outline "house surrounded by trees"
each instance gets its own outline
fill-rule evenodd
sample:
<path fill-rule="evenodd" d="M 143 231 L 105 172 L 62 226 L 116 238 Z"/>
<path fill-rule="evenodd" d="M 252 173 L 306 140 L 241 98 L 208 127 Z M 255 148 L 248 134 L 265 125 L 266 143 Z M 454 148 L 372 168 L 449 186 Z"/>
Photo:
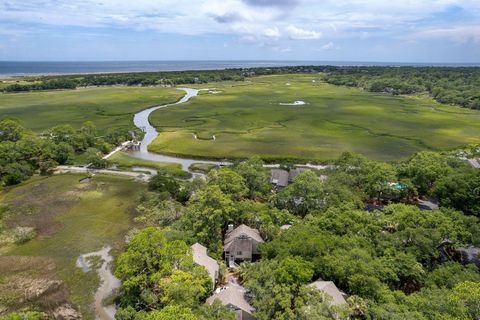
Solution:
<path fill-rule="evenodd" d="M 310 287 L 314 289 L 316 289 L 320 291 L 324 294 L 329 296 L 332 299 L 328 302 L 332 305 L 342 305 L 346 304 L 346 302 L 345 298 L 346 294 L 339 290 L 336 286 L 333 281 L 324 281 L 320 279 L 308 285 Z"/>
<path fill-rule="evenodd" d="M 204 267 L 207 271 L 212 281 L 213 287 L 214 289 L 218 280 L 219 274 L 219 265 L 216 260 L 207 255 L 207 248 L 202 245 L 196 242 L 195 244 L 191 246 L 192 250 L 193 258 L 194 262 L 199 265 Z"/>
<path fill-rule="evenodd" d="M 224 243 L 224 253 L 225 259 L 229 267 L 236 267 L 236 262 L 251 261 L 259 257 L 260 253 L 258 249 L 258 244 L 264 242 L 258 230 L 249 227 L 243 224 L 234 229 L 232 224 L 230 224 L 226 233 Z"/>
<path fill-rule="evenodd" d="M 236 315 L 235 320 L 253 320 L 254 318 L 252 315 L 254 309 L 246 300 L 244 296 L 246 289 L 240 285 L 233 283 L 229 283 L 228 286 L 221 288 L 217 289 L 215 293 L 207 299 L 207 303 L 212 304 L 215 300 L 219 300 L 223 305 L 235 311 Z"/>

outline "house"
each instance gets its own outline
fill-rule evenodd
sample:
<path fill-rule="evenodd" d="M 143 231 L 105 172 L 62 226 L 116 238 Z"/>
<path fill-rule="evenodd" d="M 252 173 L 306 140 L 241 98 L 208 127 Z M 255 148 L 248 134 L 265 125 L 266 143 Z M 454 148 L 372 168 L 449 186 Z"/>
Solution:
<path fill-rule="evenodd" d="M 207 271 L 211 279 L 213 284 L 214 289 L 219 276 L 219 265 L 216 260 L 207 255 L 207 248 L 202 245 L 198 243 L 196 243 L 191 246 L 192 250 L 193 258 L 194 262 L 199 265 L 204 267 Z"/>
<path fill-rule="evenodd" d="M 272 169 L 271 172 L 270 183 L 274 185 L 279 189 L 286 187 L 289 183 L 293 182 L 294 178 L 296 177 L 300 174 L 306 171 L 307 171 L 311 170 L 307 168 L 297 168 L 286 171 L 288 170 L 278 169 Z"/>
<path fill-rule="evenodd" d="M 251 261 L 259 257 L 258 244 L 264 242 L 258 230 L 254 229 L 243 224 L 234 229 L 233 225 L 229 225 L 224 242 L 224 255 L 229 267 L 235 267 L 235 262 L 242 261 Z"/>
<path fill-rule="evenodd" d="M 480 158 L 478 159 L 467 159 L 468 164 L 470 164 L 473 168 L 480 169 Z"/>
<path fill-rule="evenodd" d="M 346 304 L 346 302 L 345 297 L 346 297 L 345 293 L 341 292 L 332 281 L 324 281 L 320 279 L 308 285 L 308 287 L 314 288 L 331 297 L 331 302 L 329 302 L 333 305 L 341 305 Z"/>
<path fill-rule="evenodd" d="M 215 293 L 207 299 L 207 303 L 212 304 L 215 300 L 219 300 L 223 305 L 236 312 L 236 320 L 254 320 L 252 314 L 254 310 L 252 306 L 247 302 L 244 295 L 246 291 L 245 288 L 240 285 L 233 283 L 229 283 L 228 285 L 222 288 L 217 289 Z"/>
<path fill-rule="evenodd" d="M 454 242 L 446 238 L 437 248 L 439 252 L 439 260 L 441 263 L 445 263 L 449 261 L 454 261 L 459 262 L 465 265 L 469 264 L 473 264 L 480 268 L 480 248 L 469 246 L 455 249 Z"/>
<path fill-rule="evenodd" d="M 429 199 L 431 200 L 425 199 L 419 199 L 417 205 L 418 208 L 422 210 L 434 210 L 439 208 L 438 201 L 434 199 Z"/>
<path fill-rule="evenodd" d="M 307 171 L 310 171 L 310 169 L 306 168 L 294 168 L 296 169 L 292 169 L 289 171 L 289 175 L 288 179 L 289 183 L 293 182 L 294 178 L 298 176 L 300 174 Z"/>
<path fill-rule="evenodd" d="M 476 265 L 479 269 L 480 267 L 480 248 L 475 248 L 477 247 L 469 246 L 471 247 L 464 248 L 460 248 L 457 250 L 461 256 L 461 262 L 464 264 L 468 264 L 472 263 Z"/>
<path fill-rule="evenodd" d="M 270 183 L 280 189 L 285 187 L 288 185 L 289 181 L 289 175 L 288 171 L 281 169 L 273 169 L 272 168 L 271 173 Z"/>

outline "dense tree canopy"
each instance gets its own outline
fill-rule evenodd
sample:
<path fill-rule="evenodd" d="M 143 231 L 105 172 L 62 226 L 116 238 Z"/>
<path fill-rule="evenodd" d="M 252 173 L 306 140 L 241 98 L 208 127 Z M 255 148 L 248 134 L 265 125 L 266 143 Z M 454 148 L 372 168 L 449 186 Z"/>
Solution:
<path fill-rule="evenodd" d="M 196 304 L 207 295 L 212 284 L 210 279 L 205 269 L 195 264 L 192 257 L 190 247 L 184 242 L 178 240 L 174 241 L 168 241 L 160 230 L 150 227 L 134 235 L 129 242 L 127 250 L 118 257 L 115 275 L 122 280 L 122 289 L 123 293 L 120 303 L 122 307 L 130 306 L 138 310 L 154 310 L 169 305 L 174 305 L 190 307 Z"/>
<path fill-rule="evenodd" d="M 392 164 L 372 161 L 360 156 L 346 153 L 339 158 L 334 167 L 321 172 L 309 171 L 300 174 L 284 190 L 268 191 L 267 171 L 258 159 L 252 159 L 229 168 L 214 170 L 209 174 L 205 183 L 188 183 L 181 187 L 192 194 L 184 207 L 172 197 L 147 196 L 144 203 L 155 202 L 156 210 L 141 211 L 150 225 L 163 226 L 169 239 L 181 239 L 189 243 L 199 242 L 207 246 L 209 254 L 220 259 L 224 234 L 228 224 L 238 225 L 243 223 L 258 229 L 266 241 L 260 248 L 263 258 L 259 261 L 241 264 L 239 272 L 240 280 L 247 290 L 246 298 L 255 309 L 256 319 L 382 319 L 467 319 L 476 314 L 478 305 L 469 295 L 476 296 L 475 286 L 480 283 L 480 272 L 474 264 L 464 265 L 454 248 L 480 245 L 480 226 L 476 214 L 477 210 L 476 193 L 467 193 L 477 188 L 477 172 L 460 163 L 450 154 L 422 152 L 403 162 Z M 193 277 L 182 273 L 172 273 L 169 277 L 179 282 L 177 286 L 165 288 L 159 283 L 163 296 L 158 300 L 161 305 L 180 305 L 169 290 L 183 292 L 190 297 L 195 297 L 196 287 Z M 349 295 L 346 306 L 332 306 L 329 296 L 309 287 L 309 283 L 319 278 L 329 280 Z M 414 207 L 417 191 L 420 196 L 437 195 L 442 208 L 428 211 Z M 370 212 L 363 209 L 363 203 L 373 200 L 383 205 Z M 449 247 L 445 250 L 452 250 L 446 261 L 440 249 L 446 243 Z M 189 305 L 199 300 L 183 298 Z M 283 224 L 292 224 L 289 229 L 280 229 Z M 193 316 L 200 317 L 200 311 L 195 310 Z M 185 283 L 192 283 L 190 288 L 183 287 Z"/>
<path fill-rule="evenodd" d="M 403 94 L 426 93 L 430 94 L 434 99 L 441 103 L 455 104 L 464 107 L 475 109 L 480 109 L 480 99 L 478 89 L 480 85 L 480 72 L 479 68 L 470 68 L 466 67 L 460 68 L 436 67 L 342 67 L 329 71 L 326 77 L 327 82 L 337 85 L 344 85 L 354 87 L 359 87 L 372 92 L 381 92 L 393 94 Z"/>

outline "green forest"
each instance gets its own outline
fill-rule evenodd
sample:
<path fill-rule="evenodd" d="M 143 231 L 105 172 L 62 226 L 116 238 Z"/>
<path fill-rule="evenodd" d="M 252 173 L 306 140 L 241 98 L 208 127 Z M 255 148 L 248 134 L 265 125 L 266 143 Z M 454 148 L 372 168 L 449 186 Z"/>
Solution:
<path fill-rule="evenodd" d="M 446 155 L 430 152 L 422 152 L 396 165 L 372 161 L 356 155 L 345 153 L 335 163 L 335 169 L 302 172 L 284 189 L 272 192 L 268 172 L 258 158 L 240 162 L 232 167 L 210 170 L 206 181 L 196 180 L 183 186 L 170 178 L 157 176 L 149 182 L 149 191 L 142 196 L 138 219 L 148 227 L 135 234 L 117 261 L 116 274 L 122 280 L 123 286 L 117 298 L 120 308 L 116 316 L 121 319 L 167 319 L 174 314 L 180 319 L 228 319 L 229 310 L 203 303 L 212 290 L 208 277 L 192 263 L 188 245 L 198 242 L 206 246 L 210 255 L 220 261 L 222 257 L 222 241 L 228 225 L 244 224 L 258 229 L 266 242 L 260 246 L 261 259 L 255 262 L 244 262 L 235 272 L 247 290 L 246 298 L 255 310 L 254 319 L 474 319 L 479 317 L 480 275 L 476 266 L 461 258 L 459 249 L 480 244 L 479 204 L 480 172 L 468 166 L 451 154 Z M 330 280 L 348 295 L 347 304 L 340 306 L 331 305 L 329 299 L 306 285 L 319 278 Z M 422 210 L 414 205 L 419 197 L 437 197 L 441 209 Z M 365 210 L 365 203 L 375 205 L 373 210 Z M 391 182 L 399 182 L 403 188 L 395 188 Z M 287 230 L 280 228 L 284 224 L 292 225 Z M 320 175 L 327 175 L 328 179 L 319 179 Z M 478 146 L 470 150 L 478 153 Z"/>

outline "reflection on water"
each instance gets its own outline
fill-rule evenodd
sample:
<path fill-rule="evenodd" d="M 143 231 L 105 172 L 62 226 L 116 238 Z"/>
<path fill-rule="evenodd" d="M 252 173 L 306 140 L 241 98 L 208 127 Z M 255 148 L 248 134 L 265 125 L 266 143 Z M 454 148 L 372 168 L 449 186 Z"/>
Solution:
<path fill-rule="evenodd" d="M 145 132 L 145 135 L 141 143 L 140 150 L 130 151 L 129 155 L 136 158 L 161 162 L 177 163 L 181 164 L 183 170 L 188 170 L 189 166 L 194 163 L 203 163 L 220 165 L 222 166 L 232 164 L 227 162 L 200 160 L 185 158 L 181 158 L 152 153 L 147 150 L 148 145 L 158 136 L 158 132 L 156 130 L 149 122 L 149 116 L 153 111 L 170 106 L 181 104 L 186 102 L 197 95 L 200 90 L 207 90 L 209 89 L 205 89 L 178 88 L 176 89 L 185 91 L 185 96 L 176 103 L 167 104 L 154 107 L 144 110 L 134 115 L 134 124 Z M 330 165 L 315 165 L 307 163 L 298 165 L 314 169 L 319 169 L 334 168 Z M 264 165 L 264 167 L 271 168 L 280 167 L 280 164 L 272 164 L 268 165 Z"/>
<path fill-rule="evenodd" d="M 94 304 L 95 308 L 95 318 L 101 320 L 113 320 L 115 317 L 116 309 L 115 305 L 104 305 L 103 300 L 111 295 L 113 291 L 121 286 L 120 280 L 113 275 L 110 268 L 111 262 L 113 261 L 113 257 L 109 253 L 111 249 L 110 245 L 106 245 L 98 251 L 81 255 L 77 258 L 76 265 L 84 272 L 89 272 L 93 266 L 87 262 L 87 258 L 97 256 L 102 259 L 101 265 L 97 267 L 96 271 L 100 278 L 101 283 L 95 294 L 95 300 Z"/>
<path fill-rule="evenodd" d="M 194 163 L 204 163 L 221 165 L 225 165 L 230 163 L 216 161 L 198 160 L 193 159 L 172 157 L 149 152 L 147 148 L 150 143 L 158 136 L 158 131 L 149 123 L 149 116 L 153 111 L 170 106 L 181 104 L 186 102 L 198 94 L 199 90 L 188 88 L 178 88 L 179 90 L 183 90 L 186 94 L 178 102 L 154 107 L 144 110 L 134 115 L 134 122 L 135 126 L 141 129 L 146 133 L 141 143 L 140 150 L 130 151 L 129 154 L 130 156 L 142 159 L 163 162 L 177 163 L 181 164 L 183 170 L 188 170 L 189 166 Z"/>

